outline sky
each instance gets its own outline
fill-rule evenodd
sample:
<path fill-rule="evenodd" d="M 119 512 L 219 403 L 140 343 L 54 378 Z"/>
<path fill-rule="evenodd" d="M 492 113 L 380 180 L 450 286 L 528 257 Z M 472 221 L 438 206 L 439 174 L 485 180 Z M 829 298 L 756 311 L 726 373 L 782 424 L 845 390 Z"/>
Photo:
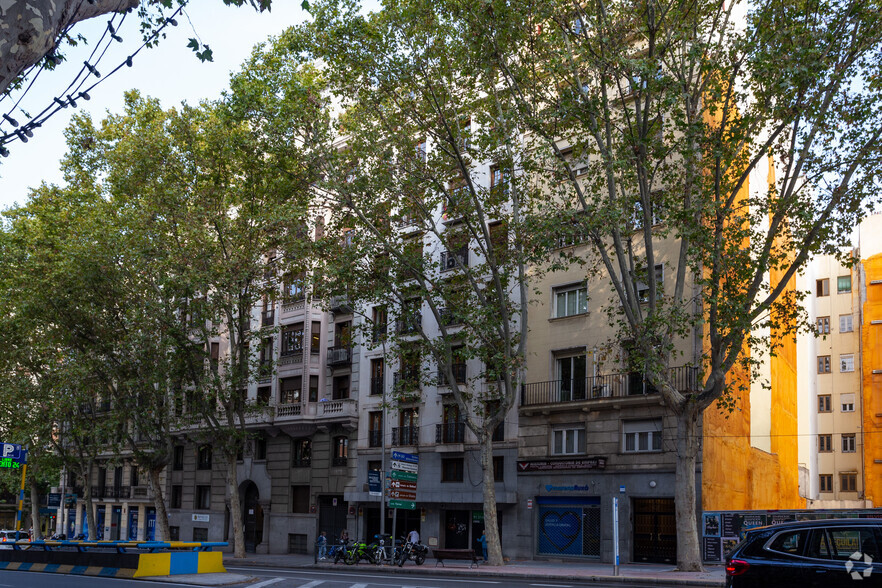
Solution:
<path fill-rule="evenodd" d="M 193 0 L 183 16 L 177 18 L 178 27 L 166 27 L 167 35 L 155 48 L 142 50 L 133 61 L 133 68 L 124 67 L 90 92 L 91 101 L 78 100 L 76 109 L 69 107 L 56 113 L 41 128 L 35 129 L 28 143 L 15 142 L 8 144 L 9 156 L 0 160 L 0 210 L 25 203 L 32 188 L 43 182 L 61 184 L 64 180 L 58 165 L 66 150 L 63 132 L 75 112 L 88 111 L 97 124 L 108 111 L 116 113 L 122 110 L 124 92 L 135 87 L 144 95 L 158 98 L 165 108 L 216 98 L 228 87 L 230 73 L 238 70 L 255 45 L 291 26 L 305 21 L 308 16 L 300 7 L 301 0 L 274 0 L 271 12 L 259 13 L 248 5 L 239 8 L 227 6 L 220 0 Z M 78 24 L 73 31 L 87 38 L 91 44 L 66 50 L 67 61 L 53 71 L 42 73 L 22 100 L 21 107 L 32 114 L 42 111 L 74 78 L 108 24 L 109 15 Z M 99 64 L 98 71 L 104 75 L 126 59 L 142 42 L 137 19 L 133 12 L 116 32 L 124 41 L 113 44 Z M 188 40 L 197 36 L 213 50 L 213 62 L 200 62 L 187 46 Z M 19 90 L 0 103 L 0 113 L 7 113 L 22 94 Z M 21 123 L 28 119 L 17 109 L 13 116 Z M 3 133 L 10 130 L 9 124 L 2 124 Z"/>

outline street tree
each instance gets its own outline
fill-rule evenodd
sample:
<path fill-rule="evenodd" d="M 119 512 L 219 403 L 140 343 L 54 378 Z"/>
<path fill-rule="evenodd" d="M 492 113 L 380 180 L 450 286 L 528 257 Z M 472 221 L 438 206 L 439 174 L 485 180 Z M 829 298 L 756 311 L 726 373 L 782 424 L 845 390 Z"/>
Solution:
<path fill-rule="evenodd" d="M 546 162 L 544 180 L 550 194 L 580 215 L 590 250 L 589 267 L 614 290 L 606 307 L 620 342 L 629 341 L 629 357 L 661 395 L 677 422 L 676 502 L 679 570 L 701 570 L 697 525 L 695 465 L 700 447 L 699 425 L 706 410 L 732 411 L 761 362 L 807 325 L 793 281 L 813 253 L 839 254 L 857 223 L 878 200 L 882 122 L 879 76 L 882 29 L 878 4 L 849 1 L 819 3 L 773 1 L 760 4 L 650 0 L 575 3 L 539 0 L 535 2 L 438 3 L 437 10 L 453 13 L 473 50 L 471 58 L 501 72 L 498 84 L 515 101 L 519 124 L 527 138 L 524 156 Z M 687 389 L 675 382 L 671 369 L 691 332 L 702 335 L 696 362 L 703 376 Z M 664 288 L 654 269 L 665 264 L 676 277 Z M 661 249 L 672 242 L 675 254 L 663 261 Z"/>
<path fill-rule="evenodd" d="M 454 23 L 431 8 L 395 5 L 375 15 L 361 16 L 357 3 L 324 2 L 313 6 L 314 23 L 284 34 L 259 58 L 261 79 L 283 80 L 287 64 L 313 60 L 321 64 L 320 93 L 311 99 L 327 101 L 333 117 L 318 119 L 303 141 L 307 159 L 319 161 L 323 173 L 309 198 L 325 207 L 325 226 L 313 257 L 322 260 L 314 277 L 324 296 L 346 298 L 364 317 L 361 339 L 369 346 L 383 346 L 389 365 L 398 365 L 391 407 L 397 408 L 420 399 L 424 386 L 448 387 L 452 393 L 451 427 L 463 423 L 479 442 L 484 516 L 491 565 L 502 565 L 493 466 L 493 436 L 514 404 L 523 375 L 528 305 L 532 295 L 526 283 L 527 266 L 543 268 L 549 260 L 548 226 L 555 218 L 553 206 L 540 209 L 539 192 L 525 179 L 529 174 L 519 159 L 521 136 L 511 117 L 515 106 L 510 97 L 496 92 L 494 73 L 467 59 Z M 270 83 L 263 106 L 269 134 L 289 127 L 283 115 L 291 109 L 290 98 Z M 466 363 L 481 367 L 467 374 Z M 462 434 L 450 428 L 451 439 Z"/>

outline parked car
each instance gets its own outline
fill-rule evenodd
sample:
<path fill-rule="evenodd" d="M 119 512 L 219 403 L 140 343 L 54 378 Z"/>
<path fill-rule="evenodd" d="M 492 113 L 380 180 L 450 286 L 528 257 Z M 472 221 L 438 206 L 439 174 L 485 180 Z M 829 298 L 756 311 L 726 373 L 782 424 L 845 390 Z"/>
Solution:
<path fill-rule="evenodd" d="M 745 537 L 726 557 L 727 588 L 833 588 L 844 587 L 859 588 L 882 585 L 882 562 L 879 557 L 882 544 L 882 519 L 831 519 L 829 520 L 803 521 L 757 528 L 747 531 Z"/>
<path fill-rule="evenodd" d="M 3 545 L 16 540 L 16 530 L 0 530 L 0 549 L 12 549 L 12 545 Z M 28 540 L 28 535 L 26 531 L 20 531 L 20 540 Z"/>

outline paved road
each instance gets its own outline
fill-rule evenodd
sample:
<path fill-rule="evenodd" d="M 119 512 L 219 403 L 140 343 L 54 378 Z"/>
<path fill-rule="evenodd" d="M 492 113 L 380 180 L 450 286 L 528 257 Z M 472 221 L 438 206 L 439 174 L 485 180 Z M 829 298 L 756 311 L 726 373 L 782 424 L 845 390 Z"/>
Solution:
<path fill-rule="evenodd" d="M 437 575 L 425 576 L 410 574 L 366 573 L 355 571 L 317 571 L 263 568 L 228 568 L 228 571 L 254 577 L 250 582 L 233 585 L 237 588 L 470 588 L 575 588 L 589 585 L 593 588 L 619 588 L 625 586 L 632 588 L 651 588 L 651 585 L 638 583 L 628 584 L 619 583 L 613 584 L 543 581 L 539 579 L 502 578 L 474 579 L 462 578 L 445 578 Z M 63 575 L 32 572 L 0 571 L 0 588 L 167 588 L 177 586 L 189 586 L 188 584 Z"/>
<path fill-rule="evenodd" d="M 328 570 L 315 571 L 274 568 L 236 567 L 227 565 L 227 570 L 234 573 L 250 575 L 258 578 L 254 583 L 237 585 L 252 588 L 471 588 L 575 588 L 581 586 L 590 586 L 594 588 L 607 588 L 627 586 L 631 588 L 649 588 L 653 585 L 638 583 L 630 584 L 626 583 L 606 584 L 593 582 L 543 581 L 538 578 L 523 579 L 515 577 L 471 579 L 465 577 L 445 578 L 438 574 L 422 575 L 410 573 L 406 575 L 390 573 Z"/>

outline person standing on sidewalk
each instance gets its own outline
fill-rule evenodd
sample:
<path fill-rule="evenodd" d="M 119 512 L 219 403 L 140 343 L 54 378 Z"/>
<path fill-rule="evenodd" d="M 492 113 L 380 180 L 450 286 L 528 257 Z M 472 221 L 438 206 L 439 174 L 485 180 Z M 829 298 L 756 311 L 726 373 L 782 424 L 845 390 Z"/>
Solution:
<path fill-rule="evenodd" d="M 481 537 L 477 540 L 480 542 L 482 550 L 483 559 L 485 563 L 488 561 L 488 552 L 487 541 L 485 533 L 482 533 Z"/>
<path fill-rule="evenodd" d="M 322 531 L 316 542 L 318 547 L 318 560 L 325 560 L 327 552 L 327 536 L 325 531 Z"/>
<path fill-rule="evenodd" d="M 415 545 L 419 543 L 420 541 L 420 536 L 417 530 L 415 529 L 408 534 L 407 540 L 411 542 L 411 543 Z"/>

